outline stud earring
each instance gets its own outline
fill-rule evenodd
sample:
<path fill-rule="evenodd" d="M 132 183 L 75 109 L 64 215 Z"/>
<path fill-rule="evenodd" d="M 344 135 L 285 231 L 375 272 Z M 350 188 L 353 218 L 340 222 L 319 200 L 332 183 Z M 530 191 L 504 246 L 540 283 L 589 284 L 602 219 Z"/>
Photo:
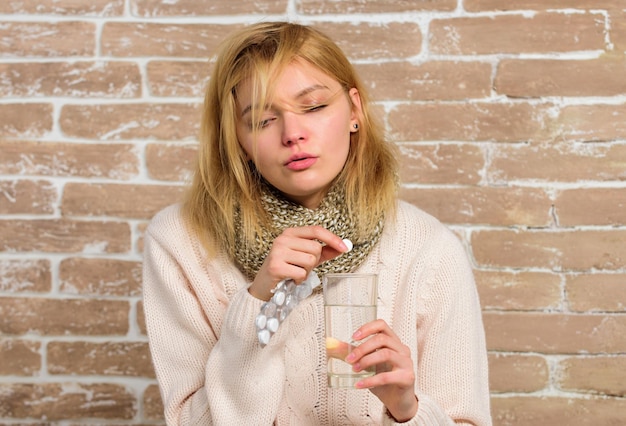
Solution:
<path fill-rule="evenodd" d="M 358 130 L 359 126 L 358 123 L 354 123 L 356 124 L 353 124 L 353 128 L 356 130 Z"/>

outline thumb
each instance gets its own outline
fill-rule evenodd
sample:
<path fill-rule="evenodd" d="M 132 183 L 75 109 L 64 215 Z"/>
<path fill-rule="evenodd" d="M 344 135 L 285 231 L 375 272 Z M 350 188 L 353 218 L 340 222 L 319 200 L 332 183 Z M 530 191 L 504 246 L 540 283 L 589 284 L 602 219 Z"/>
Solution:
<path fill-rule="evenodd" d="M 340 250 L 329 245 L 324 246 L 322 249 L 319 261 L 318 265 L 319 264 L 332 259 L 344 253 L 351 251 L 353 246 L 352 242 L 348 239 L 343 239 L 342 242 L 343 244 L 339 245 Z"/>

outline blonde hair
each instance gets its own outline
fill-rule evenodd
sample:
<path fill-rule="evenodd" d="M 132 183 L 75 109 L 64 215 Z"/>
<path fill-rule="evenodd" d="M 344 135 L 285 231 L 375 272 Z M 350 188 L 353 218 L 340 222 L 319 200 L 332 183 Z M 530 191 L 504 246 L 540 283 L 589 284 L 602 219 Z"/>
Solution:
<path fill-rule="evenodd" d="M 360 93 L 361 111 L 358 118 L 359 130 L 351 134 L 350 149 L 346 163 L 336 182 L 344 187 L 348 210 L 356 225 L 358 235 L 367 235 L 375 228 L 382 216 L 394 211 L 397 186 L 397 164 L 392 145 L 385 140 L 381 125 L 372 119 L 365 89 L 352 66 L 338 46 L 325 35 L 310 27 L 286 22 L 254 24 L 230 36 L 222 45 L 205 95 L 198 158 L 192 184 L 186 195 L 182 209 L 193 231 L 199 235 L 210 255 L 222 248 L 232 259 L 234 252 L 237 209 L 242 224 L 245 241 L 251 244 L 258 230 L 272 223 L 261 205 L 261 178 L 239 144 L 236 133 L 237 107 L 236 93 L 238 85 L 250 79 L 253 83 L 253 95 L 262 97 L 252 104 L 263 105 L 271 92 L 271 80 L 281 68 L 297 59 L 306 61 L 338 81 L 347 94 L 352 87 Z"/>

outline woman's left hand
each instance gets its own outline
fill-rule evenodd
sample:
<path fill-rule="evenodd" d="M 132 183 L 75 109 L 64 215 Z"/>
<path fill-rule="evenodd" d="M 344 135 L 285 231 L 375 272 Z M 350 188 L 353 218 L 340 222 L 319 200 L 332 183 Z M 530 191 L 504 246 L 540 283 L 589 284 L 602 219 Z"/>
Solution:
<path fill-rule="evenodd" d="M 384 320 L 379 319 L 364 325 L 354 332 L 353 339 L 357 341 L 367 339 L 349 353 L 345 360 L 353 365 L 354 371 L 360 371 L 372 366 L 376 366 L 376 374 L 357 383 L 358 388 L 367 388 L 380 399 L 387 409 L 397 422 L 406 422 L 415 416 L 418 406 L 418 401 L 414 390 L 415 376 L 411 352 L 408 346 L 404 345 Z"/>

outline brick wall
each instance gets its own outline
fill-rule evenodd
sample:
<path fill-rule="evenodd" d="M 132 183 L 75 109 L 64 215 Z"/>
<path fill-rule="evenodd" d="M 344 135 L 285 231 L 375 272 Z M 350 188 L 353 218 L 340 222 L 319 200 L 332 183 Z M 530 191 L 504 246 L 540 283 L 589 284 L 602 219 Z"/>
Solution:
<path fill-rule="evenodd" d="M 148 350 L 141 305 L 141 236 L 151 215 L 179 197 L 194 158 L 202 92 L 216 43 L 230 30 L 255 20 L 287 17 L 317 26 L 338 40 L 370 86 L 390 134 L 403 150 L 402 197 L 439 217 L 459 234 L 472 258 L 483 307 L 490 358 L 493 411 L 495 425 L 583 425 L 626 423 L 626 3 L 622 0 L 416 0 L 412 1 L 228 0 L 2 0 L 0 12 L 0 424 L 108 423 L 117 425 L 162 423 L 161 407 Z"/>

